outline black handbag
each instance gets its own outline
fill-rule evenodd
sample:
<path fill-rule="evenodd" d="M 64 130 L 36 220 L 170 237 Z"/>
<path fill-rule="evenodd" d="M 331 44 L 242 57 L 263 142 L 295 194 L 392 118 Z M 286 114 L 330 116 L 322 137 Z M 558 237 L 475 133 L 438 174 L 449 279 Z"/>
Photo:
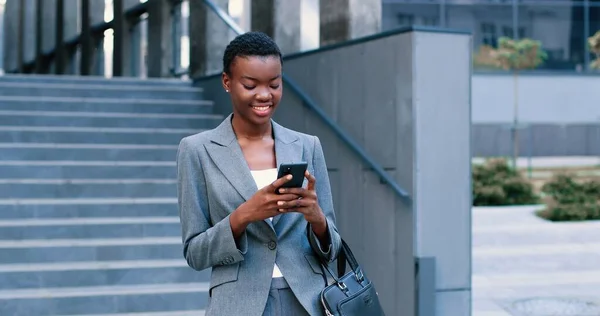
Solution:
<path fill-rule="evenodd" d="M 325 312 L 326 316 L 385 316 L 384 312 L 379 300 L 377 292 L 373 284 L 365 275 L 355 258 L 347 243 L 342 239 L 342 247 L 337 258 L 338 275 L 336 276 L 332 271 L 326 261 L 320 260 L 320 265 L 322 270 L 325 283 L 325 287 L 320 294 L 320 300 Z M 333 284 L 329 285 L 325 271 L 334 279 Z M 345 274 L 346 266 L 346 260 L 352 270 Z"/>

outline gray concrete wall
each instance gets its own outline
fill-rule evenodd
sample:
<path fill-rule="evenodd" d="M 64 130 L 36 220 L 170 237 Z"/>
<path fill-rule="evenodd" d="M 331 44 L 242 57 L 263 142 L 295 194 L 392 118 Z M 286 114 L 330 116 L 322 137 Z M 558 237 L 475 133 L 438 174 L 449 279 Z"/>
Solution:
<path fill-rule="evenodd" d="M 412 206 L 405 205 L 319 118 L 305 107 L 295 94 L 286 87 L 283 101 L 274 118 L 289 128 L 319 136 L 325 151 L 340 231 L 375 284 L 388 315 L 415 315 L 415 256 L 430 256 L 437 260 L 435 294 L 437 315 L 470 315 L 470 126 L 470 37 L 466 35 L 419 32 L 404 32 L 285 58 L 284 70 L 335 121 L 396 179 L 414 198 Z M 231 112 L 230 102 L 220 83 L 220 76 L 211 76 L 199 81 L 207 98 L 215 100 L 217 111 L 224 114 Z M 439 44 L 446 47 L 445 59 L 432 58 Z M 440 74 L 439 69 L 444 68 L 450 70 Z M 454 61 L 450 66 L 447 57 Z"/>
<path fill-rule="evenodd" d="M 600 75 L 556 74 L 522 74 L 517 78 L 518 85 L 519 115 L 520 121 L 530 123 L 600 123 Z M 474 74 L 473 79 L 473 123 L 511 123 L 514 112 L 514 80 L 512 75 L 486 74 Z"/>
<path fill-rule="evenodd" d="M 600 156 L 600 123 L 590 124 L 575 123 L 571 124 L 553 123 L 538 123 L 519 128 L 519 157 L 575 156 Z M 510 125 L 478 123 L 473 123 L 473 157 L 479 157 L 512 156 L 512 134 Z"/>
<path fill-rule="evenodd" d="M 554 74 L 521 74 L 518 79 L 519 122 L 526 125 L 519 132 L 519 148 L 522 156 L 577 156 L 600 155 L 600 75 Z M 472 79 L 473 89 L 473 155 L 478 156 L 505 156 L 512 154 L 512 141 L 510 128 L 514 113 L 514 76 L 495 74 L 475 74 Z"/>

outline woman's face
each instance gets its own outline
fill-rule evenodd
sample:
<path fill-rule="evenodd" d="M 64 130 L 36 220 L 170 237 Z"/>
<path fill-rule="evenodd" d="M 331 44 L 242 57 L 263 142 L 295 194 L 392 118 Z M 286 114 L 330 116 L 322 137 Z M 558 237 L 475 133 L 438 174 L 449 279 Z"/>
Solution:
<path fill-rule="evenodd" d="M 260 125 L 269 123 L 272 116 L 281 99 L 282 93 L 282 67 L 278 56 L 255 56 L 241 57 L 237 56 L 233 61 L 230 68 L 230 76 L 224 73 L 222 78 L 224 88 L 229 91 L 232 101 L 234 114 L 239 116 L 249 123 L 256 125 Z"/>

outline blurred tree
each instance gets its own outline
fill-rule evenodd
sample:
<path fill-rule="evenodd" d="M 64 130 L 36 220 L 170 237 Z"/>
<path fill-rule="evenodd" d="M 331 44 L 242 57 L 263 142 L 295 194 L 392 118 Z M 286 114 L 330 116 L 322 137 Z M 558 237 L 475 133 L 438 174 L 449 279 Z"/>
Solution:
<path fill-rule="evenodd" d="M 590 46 L 590 51 L 595 54 L 596 58 L 589 66 L 593 69 L 600 69 L 600 29 L 599 31 L 594 34 L 596 35 L 591 36 L 588 40 L 589 48 Z"/>
<path fill-rule="evenodd" d="M 484 45 L 480 47 L 480 51 L 475 56 L 474 61 L 475 65 L 483 67 L 490 67 L 510 71 L 513 73 L 514 85 L 514 109 L 512 133 L 513 139 L 513 153 L 512 162 L 513 168 L 516 168 L 516 162 L 519 153 L 518 142 L 518 110 L 519 106 L 518 97 L 518 80 L 519 72 L 523 70 L 535 69 L 542 64 L 547 57 L 546 53 L 542 48 L 541 42 L 539 41 L 526 38 L 518 40 L 514 40 L 507 37 L 502 37 L 498 39 L 498 44 L 496 48 L 490 46 Z"/>

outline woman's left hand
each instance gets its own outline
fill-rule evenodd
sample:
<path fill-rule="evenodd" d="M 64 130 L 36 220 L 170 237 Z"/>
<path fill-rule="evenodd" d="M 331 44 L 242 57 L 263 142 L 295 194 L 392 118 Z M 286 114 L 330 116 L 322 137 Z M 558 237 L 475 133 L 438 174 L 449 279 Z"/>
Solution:
<path fill-rule="evenodd" d="M 280 193 L 287 193 L 299 195 L 301 198 L 294 200 L 285 202 L 281 201 L 279 206 L 283 207 L 279 211 L 286 212 L 298 212 L 303 214 L 307 222 L 309 222 L 313 227 L 313 229 L 318 236 L 325 233 L 327 226 L 326 218 L 319 205 L 317 195 L 315 189 L 315 185 L 316 181 L 315 177 L 306 170 L 305 176 L 308 181 L 308 184 L 306 188 L 279 188 Z"/>

